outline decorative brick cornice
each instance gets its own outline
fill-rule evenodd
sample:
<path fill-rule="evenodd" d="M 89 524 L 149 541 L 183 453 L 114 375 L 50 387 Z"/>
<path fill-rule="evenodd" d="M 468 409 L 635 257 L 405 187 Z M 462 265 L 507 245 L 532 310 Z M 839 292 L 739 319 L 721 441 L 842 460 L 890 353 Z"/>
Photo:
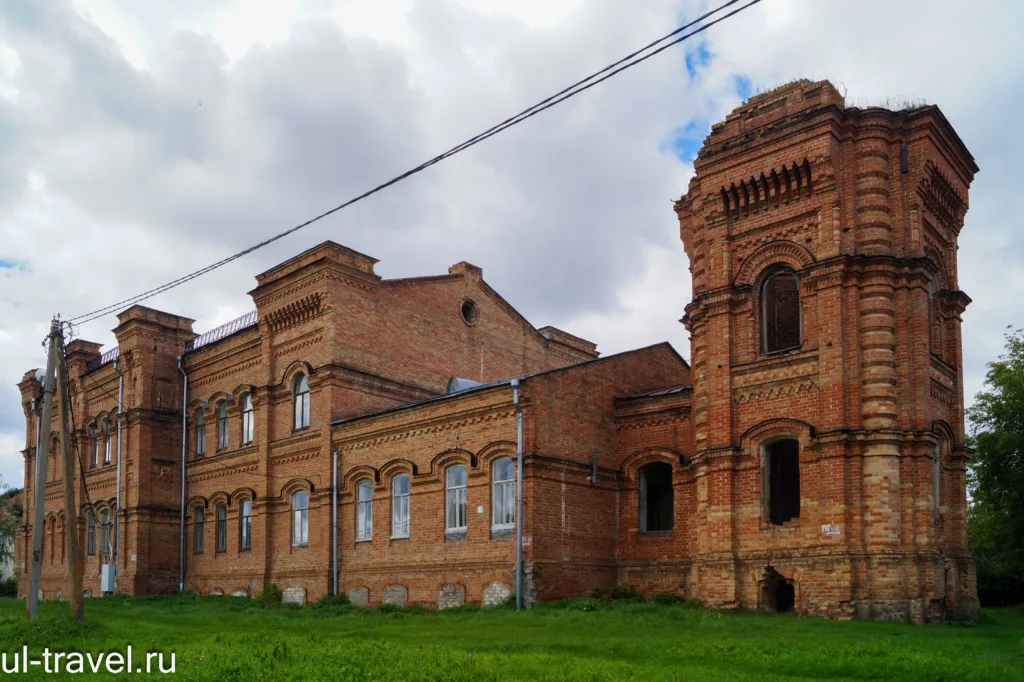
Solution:
<path fill-rule="evenodd" d="M 376 446 L 385 443 L 403 440 L 422 435 L 450 431 L 454 429 L 501 419 L 511 419 L 515 414 L 514 410 L 506 410 L 494 411 L 493 406 L 488 406 L 482 410 L 477 410 L 457 419 L 451 419 L 449 415 L 441 415 L 429 421 L 411 428 L 407 425 L 387 430 L 380 436 L 366 440 L 359 440 L 360 434 L 340 439 L 339 451 L 349 452 Z"/>
<path fill-rule="evenodd" d="M 277 332 L 294 325 L 307 321 L 316 317 L 321 314 L 321 295 L 317 291 L 302 298 L 287 304 L 278 309 L 263 316 L 262 321 L 272 332 Z"/>

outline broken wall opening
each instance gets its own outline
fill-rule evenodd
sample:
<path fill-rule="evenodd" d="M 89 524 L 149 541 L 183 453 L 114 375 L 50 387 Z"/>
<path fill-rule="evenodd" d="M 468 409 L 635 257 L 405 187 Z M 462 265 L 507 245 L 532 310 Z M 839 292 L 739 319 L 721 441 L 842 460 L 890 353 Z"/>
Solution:
<path fill-rule="evenodd" d="M 760 601 L 762 610 L 771 611 L 782 613 L 793 611 L 795 604 L 795 587 L 792 581 L 776 571 L 773 567 L 767 567 L 764 578 L 761 582 L 761 597 Z"/>

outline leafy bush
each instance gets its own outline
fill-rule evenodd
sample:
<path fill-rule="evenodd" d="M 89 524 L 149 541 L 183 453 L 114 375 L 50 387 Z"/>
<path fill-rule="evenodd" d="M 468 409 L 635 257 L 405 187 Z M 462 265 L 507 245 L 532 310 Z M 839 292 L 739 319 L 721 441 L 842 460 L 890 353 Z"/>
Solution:
<path fill-rule="evenodd" d="M 500 602 L 486 607 L 488 609 L 497 609 L 516 610 L 516 595 L 513 593 L 508 596 Z"/>
<path fill-rule="evenodd" d="M 337 594 L 329 594 L 322 597 L 314 603 L 314 608 L 320 608 L 346 606 L 350 606 L 350 600 L 346 593 L 341 593 Z"/>
<path fill-rule="evenodd" d="M 443 610 L 443 613 L 453 613 L 457 614 L 462 613 L 478 612 L 481 611 L 481 607 L 477 604 L 463 604 L 458 606 L 449 608 Z"/>
<path fill-rule="evenodd" d="M 280 607 L 282 603 L 282 599 L 283 595 L 281 590 L 273 583 L 269 583 L 264 589 L 261 596 L 262 603 L 265 609 L 275 609 Z"/>
<path fill-rule="evenodd" d="M 4 597 L 13 598 L 17 596 L 17 582 L 13 577 L 7 578 L 7 580 L 0 582 L 0 597 Z"/>
<path fill-rule="evenodd" d="M 640 593 L 627 586 L 620 585 L 608 590 L 600 588 L 594 590 L 591 594 L 592 598 L 604 601 L 620 601 L 641 602 L 645 601 L 645 597 Z"/>
<path fill-rule="evenodd" d="M 575 611 L 594 611 L 599 610 L 602 606 L 602 602 L 596 598 L 590 597 L 582 597 L 578 598 L 572 598 L 555 601 L 544 604 L 542 608 L 555 609 L 561 609 Z"/>
<path fill-rule="evenodd" d="M 388 614 L 402 612 L 403 608 L 395 604 L 386 603 L 382 603 L 376 610 L 380 613 Z"/>
<path fill-rule="evenodd" d="M 673 606 L 683 604 L 685 603 L 685 599 L 678 595 L 670 593 L 658 593 L 653 596 L 651 600 L 652 601 L 657 604 L 667 606 Z"/>

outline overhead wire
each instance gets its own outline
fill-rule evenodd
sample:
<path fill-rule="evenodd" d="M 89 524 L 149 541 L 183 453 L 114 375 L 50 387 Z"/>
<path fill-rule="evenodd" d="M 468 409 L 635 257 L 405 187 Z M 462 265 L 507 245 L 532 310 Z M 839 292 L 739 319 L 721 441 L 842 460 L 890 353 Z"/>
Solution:
<path fill-rule="evenodd" d="M 680 43 L 745 10 L 762 0 L 753 0 L 689 32 L 684 31 L 736 4 L 742 0 L 729 0 L 723 4 L 609 65 L 514 115 L 427 161 L 333 208 L 258 243 L 200 269 L 142 293 L 69 319 L 82 324 L 95 320 L 123 306 L 141 302 L 206 274 L 298 231 L 467 149 L 581 93 L 623 71 L 639 64 L 673 46 Z M 672 40 L 649 52 L 655 46 L 671 38 Z"/>

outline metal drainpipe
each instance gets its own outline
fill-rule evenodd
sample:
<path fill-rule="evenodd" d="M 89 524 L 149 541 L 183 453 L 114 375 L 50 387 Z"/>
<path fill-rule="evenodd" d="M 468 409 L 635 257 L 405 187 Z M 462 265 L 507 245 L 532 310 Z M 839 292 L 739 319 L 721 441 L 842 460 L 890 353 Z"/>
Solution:
<path fill-rule="evenodd" d="M 179 583 L 179 592 L 184 592 L 185 550 L 185 511 L 186 477 L 187 428 L 187 410 L 188 376 L 183 367 L 183 356 L 178 356 L 178 368 L 184 378 L 182 412 L 182 443 L 181 466 L 182 471 L 181 490 L 180 532 Z"/>
<path fill-rule="evenodd" d="M 333 593 L 337 596 L 339 587 L 338 582 L 338 541 L 337 508 L 337 476 L 338 454 L 335 450 L 333 454 L 332 489 L 332 535 L 333 539 L 332 543 L 333 563 Z"/>
<path fill-rule="evenodd" d="M 118 402 L 116 483 L 116 509 L 114 517 L 114 535 L 113 560 L 115 580 L 114 584 L 116 593 L 116 577 L 119 567 L 119 549 L 120 545 L 119 522 L 121 511 L 122 451 L 123 394 L 123 374 L 119 368 L 119 357 L 114 360 L 113 366 L 119 377 Z"/>
<path fill-rule="evenodd" d="M 515 409 L 517 413 L 517 465 L 516 469 L 517 481 L 516 502 L 517 506 L 516 513 L 516 606 L 517 610 L 523 608 L 522 582 L 523 576 L 523 548 L 522 525 L 522 492 L 523 470 L 523 413 L 519 398 L 519 378 L 513 378 L 511 383 L 513 390 L 513 400 Z"/>

